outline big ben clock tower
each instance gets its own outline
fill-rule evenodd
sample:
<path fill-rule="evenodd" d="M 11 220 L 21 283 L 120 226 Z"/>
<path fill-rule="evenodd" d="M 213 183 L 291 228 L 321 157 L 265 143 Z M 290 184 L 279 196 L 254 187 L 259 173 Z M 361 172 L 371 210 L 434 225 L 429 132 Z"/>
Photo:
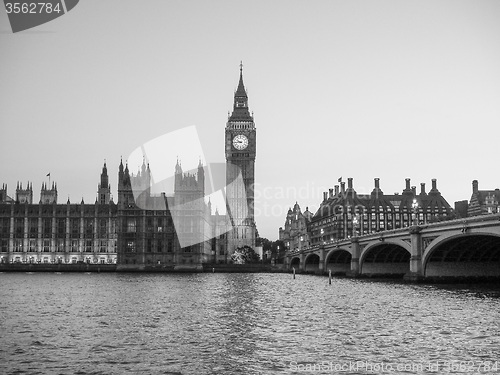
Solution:
<path fill-rule="evenodd" d="M 228 247 L 229 255 L 233 253 L 236 248 L 244 246 L 255 248 L 255 235 L 256 231 L 254 217 L 254 169 L 256 153 L 256 130 L 254 122 L 248 108 L 248 97 L 243 83 L 242 70 L 242 64 L 240 64 L 240 77 L 238 86 L 234 96 L 234 105 L 232 114 L 229 116 L 225 131 L 226 177 L 226 195 L 227 211 L 233 230 L 228 232 Z"/>

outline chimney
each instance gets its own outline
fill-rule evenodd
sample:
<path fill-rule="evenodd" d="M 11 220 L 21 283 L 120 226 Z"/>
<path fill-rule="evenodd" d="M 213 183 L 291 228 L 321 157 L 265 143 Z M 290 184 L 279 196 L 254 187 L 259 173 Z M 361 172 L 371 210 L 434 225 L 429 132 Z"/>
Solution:
<path fill-rule="evenodd" d="M 379 184 L 379 178 L 375 178 L 374 181 L 375 185 L 375 189 L 380 189 Z"/>
<path fill-rule="evenodd" d="M 344 194 L 345 192 L 345 182 L 341 182 L 341 193 Z"/>
<path fill-rule="evenodd" d="M 348 178 L 348 189 L 352 189 L 353 187 L 353 178 Z"/>
<path fill-rule="evenodd" d="M 473 194 L 477 194 L 478 192 L 478 180 L 473 180 L 472 182 L 473 190 Z"/>
<path fill-rule="evenodd" d="M 432 190 L 437 190 L 437 181 L 435 178 L 431 180 L 432 182 Z"/>
<path fill-rule="evenodd" d="M 411 189 L 414 196 L 416 196 L 416 186 L 412 186 Z"/>
<path fill-rule="evenodd" d="M 334 186 L 335 190 L 335 195 L 338 195 L 339 193 L 339 185 L 336 185 Z"/>
<path fill-rule="evenodd" d="M 410 178 L 406 178 L 405 180 L 406 182 L 406 186 L 405 190 L 409 190 L 411 189 L 410 186 Z"/>
<path fill-rule="evenodd" d="M 423 195 L 427 194 L 426 193 L 425 188 L 425 183 L 421 183 L 420 186 L 421 184 L 421 190 L 420 194 Z"/>
<path fill-rule="evenodd" d="M 327 195 L 328 193 L 327 192 L 323 192 L 323 201 L 326 201 L 327 199 Z"/>
<path fill-rule="evenodd" d="M 329 198 L 333 198 L 333 189 L 331 189 L 333 188 L 329 189 Z"/>

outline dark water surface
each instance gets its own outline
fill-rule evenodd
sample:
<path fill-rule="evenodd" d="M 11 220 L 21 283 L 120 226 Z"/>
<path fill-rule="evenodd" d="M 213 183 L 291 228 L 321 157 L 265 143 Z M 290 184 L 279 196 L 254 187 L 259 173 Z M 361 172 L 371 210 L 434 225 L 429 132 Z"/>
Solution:
<path fill-rule="evenodd" d="M 341 373 L 473 373 L 484 374 L 500 373 L 500 293 L 486 286 L 474 287 L 445 287 L 340 279 L 334 279 L 330 286 L 326 277 L 299 275 L 293 280 L 290 274 L 146 274 L 2 273 L 0 279 L 0 374 L 269 374 L 292 373 L 326 374 Z"/>

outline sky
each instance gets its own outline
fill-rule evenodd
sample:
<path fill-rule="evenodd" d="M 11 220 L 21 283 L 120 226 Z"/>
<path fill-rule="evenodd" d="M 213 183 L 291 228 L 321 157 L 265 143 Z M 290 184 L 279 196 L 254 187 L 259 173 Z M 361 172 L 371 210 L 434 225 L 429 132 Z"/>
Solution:
<path fill-rule="evenodd" d="M 224 130 L 239 78 L 239 63 L 243 61 L 243 76 L 257 130 L 256 187 L 256 222 L 260 235 L 273 240 L 278 238 L 278 228 L 284 224 L 286 212 L 296 202 L 314 212 L 322 201 L 322 192 L 338 183 L 338 179 L 352 177 L 357 193 L 371 193 L 374 178 L 380 178 L 380 187 L 387 195 L 404 190 L 406 177 L 418 188 L 423 181 L 429 191 L 432 179 L 436 177 L 439 190 L 452 206 L 455 201 L 471 199 L 472 180 L 477 179 L 481 190 L 500 187 L 497 163 L 499 156 L 500 120 L 500 1 L 329 0 L 299 1 L 252 1 L 82 0 L 73 10 L 56 20 L 25 31 L 12 34 L 5 11 L 0 11 L 0 181 L 8 184 L 8 195 L 15 196 L 16 182 L 33 182 L 34 200 L 38 202 L 41 183 L 56 180 L 60 202 L 94 202 L 102 166 L 106 160 L 113 195 L 116 202 L 118 164 L 150 141 L 194 125 L 198 140 L 167 143 L 163 165 L 173 174 L 177 155 L 184 165 L 224 162 Z"/>

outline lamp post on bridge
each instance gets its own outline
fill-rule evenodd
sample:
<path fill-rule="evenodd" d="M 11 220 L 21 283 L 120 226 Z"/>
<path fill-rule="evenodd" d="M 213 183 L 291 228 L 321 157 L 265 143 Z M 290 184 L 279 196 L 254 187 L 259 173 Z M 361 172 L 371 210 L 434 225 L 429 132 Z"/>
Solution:
<path fill-rule="evenodd" d="M 358 214 L 355 214 L 353 218 L 353 237 L 357 237 L 357 229 L 359 222 Z"/>
<path fill-rule="evenodd" d="M 348 273 L 353 276 L 359 275 L 360 271 L 359 260 L 360 256 L 360 252 L 359 239 L 357 236 L 357 229 L 359 222 L 359 216 L 357 213 L 353 218 L 353 235 L 351 238 L 352 247 L 351 262 L 350 269 Z"/>
<path fill-rule="evenodd" d="M 413 201 L 412 205 L 413 215 L 413 225 L 417 226 L 418 224 L 418 209 L 419 207 L 418 202 L 416 198 L 414 198 Z"/>
<path fill-rule="evenodd" d="M 413 216 L 413 226 L 409 229 L 410 237 L 410 271 L 405 277 L 406 279 L 411 280 L 420 280 L 423 276 L 423 267 L 422 263 L 423 249 L 421 234 L 421 228 L 417 225 L 419 224 L 418 217 L 418 212 L 419 206 L 418 202 L 415 197 L 412 204 Z"/>

